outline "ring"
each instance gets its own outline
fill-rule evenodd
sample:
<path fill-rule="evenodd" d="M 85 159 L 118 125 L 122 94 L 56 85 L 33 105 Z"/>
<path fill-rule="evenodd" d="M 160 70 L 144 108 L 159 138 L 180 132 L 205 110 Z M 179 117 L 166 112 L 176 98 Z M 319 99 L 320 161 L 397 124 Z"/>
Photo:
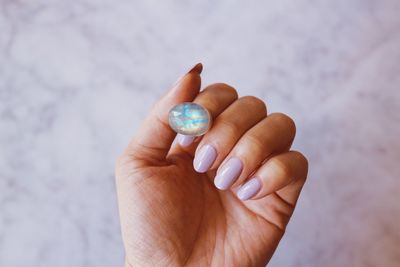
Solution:
<path fill-rule="evenodd" d="M 171 128 L 176 132 L 183 135 L 194 136 L 200 136 L 206 133 L 210 127 L 211 123 L 211 118 L 210 114 L 208 110 L 202 106 L 198 104 L 190 102 L 187 102 L 176 105 L 169 111 L 169 123 Z"/>

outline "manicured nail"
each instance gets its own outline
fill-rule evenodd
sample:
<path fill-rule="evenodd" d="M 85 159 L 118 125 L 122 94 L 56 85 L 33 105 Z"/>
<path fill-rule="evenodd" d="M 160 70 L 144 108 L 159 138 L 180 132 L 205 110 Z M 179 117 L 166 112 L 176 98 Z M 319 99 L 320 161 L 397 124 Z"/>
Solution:
<path fill-rule="evenodd" d="M 187 72 L 187 74 L 194 73 L 196 73 L 200 75 L 203 69 L 203 67 L 202 63 L 199 63 L 197 64 L 191 69 Z M 179 84 L 185 75 L 184 75 L 180 77 L 175 81 L 175 82 L 172 87 L 173 89 L 177 88 Z"/>
<path fill-rule="evenodd" d="M 202 147 L 195 156 L 193 164 L 194 168 L 197 172 L 202 173 L 206 172 L 211 166 L 215 160 L 217 156 L 217 152 L 215 148 L 211 145 L 206 144 Z"/>
<path fill-rule="evenodd" d="M 221 168 L 218 172 L 216 177 L 215 178 L 214 183 L 217 188 L 223 190 L 225 190 L 231 187 L 236 180 L 240 175 L 243 167 L 243 165 L 240 159 L 236 157 L 233 157 L 228 160 Z"/>
<path fill-rule="evenodd" d="M 177 136 L 177 140 L 178 142 L 182 147 L 186 147 L 192 144 L 194 139 L 194 137 L 192 136 L 185 135 L 179 134 Z"/>
<path fill-rule="evenodd" d="M 238 191 L 237 190 L 237 195 L 239 199 L 244 201 L 245 200 L 251 199 L 253 197 L 258 193 L 261 188 L 262 185 L 260 179 L 257 177 L 253 177 L 240 187 Z"/>
<path fill-rule="evenodd" d="M 202 70 L 203 70 L 203 66 L 202 63 L 199 63 L 195 65 L 188 73 L 194 73 L 201 74 Z"/>

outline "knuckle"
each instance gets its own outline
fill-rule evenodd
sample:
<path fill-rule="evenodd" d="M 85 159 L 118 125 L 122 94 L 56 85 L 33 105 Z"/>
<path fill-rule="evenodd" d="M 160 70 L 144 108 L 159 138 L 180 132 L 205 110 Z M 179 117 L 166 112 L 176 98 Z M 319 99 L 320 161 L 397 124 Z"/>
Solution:
<path fill-rule="evenodd" d="M 269 162 L 270 166 L 273 168 L 275 173 L 279 176 L 284 178 L 291 177 L 291 171 L 289 167 L 289 166 L 279 159 L 275 158 L 272 158 Z"/>
<path fill-rule="evenodd" d="M 296 151 L 291 151 L 294 155 L 295 157 L 301 165 L 305 171 L 306 175 L 308 173 L 309 163 L 308 159 L 300 152 Z"/>
<path fill-rule="evenodd" d="M 254 96 L 244 96 L 240 98 L 241 100 L 242 101 L 247 103 L 249 104 L 262 105 L 265 103 L 262 100 Z"/>
<path fill-rule="evenodd" d="M 209 90 L 216 89 L 219 91 L 222 91 L 227 94 L 231 96 L 236 99 L 238 98 L 238 94 L 235 88 L 225 83 L 215 83 L 211 85 L 205 90 Z"/>
<path fill-rule="evenodd" d="M 284 127 L 290 131 L 294 136 L 296 132 L 296 125 L 293 119 L 287 115 L 282 113 L 274 113 L 269 116 L 273 118 L 280 124 L 285 126 Z"/>
<path fill-rule="evenodd" d="M 233 136 L 237 135 L 238 132 L 240 132 L 240 130 L 239 126 L 232 121 L 228 120 L 220 120 L 219 122 L 224 130 L 223 130 L 227 136 Z"/>
<path fill-rule="evenodd" d="M 265 146 L 265 142 L 259 137 L 261 136 L 251 133 L 247 133 L 245 137 L 246 143 L 251 144 L 251 148 L 252 146 L 254 149 L 258 149 L 262 151 L 263 151 Z"/>
<path fill-rule="evenodd" d="M 260 110 L 266 114 L 267 110 L 267 108 L 265 102 L 259 98 L 258 98 L 254 96 L 244 96 L 239 99 L 242 101 L 246 104 L 256 108 L 258 110 Z"/>
<path fill-rule="evenodd" d="M 195 102 L 206 107 L 211 111 L 217 108 L 220 104 L 220 102 L 218 98 L 212 97 L 205 97 L 207 98 L 197 99 L 193 102 Z M 208 92 L 203 92 L 206 93 Z"/>
<path fill-rule="evenodd" d="M 223 90 L 225 90 L 233 92 L 237 93 L 236 92 L 236 91 L 233 86 L 230 85 L 225 83 L 215 83 L 214 85 L 219 88 Z"/>

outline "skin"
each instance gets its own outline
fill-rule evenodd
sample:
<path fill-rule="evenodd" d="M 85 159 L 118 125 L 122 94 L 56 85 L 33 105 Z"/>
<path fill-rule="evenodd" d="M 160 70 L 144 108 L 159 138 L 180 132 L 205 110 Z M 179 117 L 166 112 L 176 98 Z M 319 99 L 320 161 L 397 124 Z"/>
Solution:
<path fill-rule="evenodd" d="M 155 104 L 139 130 L 117 162 L 116 171 L 116 179 L 122 232 L 126 255 L 126 266 L 264 266 L 268 263 L 284 233 L 306 179 L 308 167 L 307 159 L 299 152 L 289 150 L 295 135 L 295 125 L 289 117 L 281 113 L 268 114 L 264 102 L 254 97 L 239 97 L 233 88 L 225 84 L 212 84 L 200 92 L 202 65 L 198 64 L 178 81 L 172 89 Z M 168 111 L 177 104 L 192 101 L 201 104 L 209 110 L 213 118 L 212 128 L 203 136 L 196 138 L 191 145 L 185 147 L 173 142 L 177 134 L 168 126 Z M 223 191 L 216 188 L 213 182 L 219 167 L 232 156 L 239 157 L 243 163 L 243 170 L 240 176 L 229 189 Z M 201 147 L 206 144 L 211 144 L 216 148 L 218 156 L 207 173 L 197 173 L 193 167 L 193 159 Z M 243 201 L 237 197 L 236 192 L 241 185 L 256 174 L 262 183 L 262 187 L 252 199 Z"/>

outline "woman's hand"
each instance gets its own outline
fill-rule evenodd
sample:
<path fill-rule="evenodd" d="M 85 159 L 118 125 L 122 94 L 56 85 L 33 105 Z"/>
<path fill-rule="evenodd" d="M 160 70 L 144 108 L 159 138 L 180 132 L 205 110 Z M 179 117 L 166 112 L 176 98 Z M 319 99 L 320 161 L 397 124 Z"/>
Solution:
<path fill-rule="evenodd" d="M 201 80 L 200 75 L 203 66 L 199 63 L 188 73 L 163 97 L 158 101 L 117 163 L 116 176 L 123 240 L 125 245 L 127 266 L 265 266 L 271 257 L 284 233 L 307 175 L 308 162 L 300 152 L 289 151 L 295 135 L 295 125 L 288 116 L 278 113 L 268 115 L 264 101 L 250 96 L 238 98 L 237 91 L 225 84 L 212 84 L 199 93 Z M 193 101 L 208 109 L 213 118 L 213 127 L 201 138 L 189 138 L 178 135 L 177 142 L 172 143 L 176 135 L 168 124 L 168 112 L 176 104 Z"/>

